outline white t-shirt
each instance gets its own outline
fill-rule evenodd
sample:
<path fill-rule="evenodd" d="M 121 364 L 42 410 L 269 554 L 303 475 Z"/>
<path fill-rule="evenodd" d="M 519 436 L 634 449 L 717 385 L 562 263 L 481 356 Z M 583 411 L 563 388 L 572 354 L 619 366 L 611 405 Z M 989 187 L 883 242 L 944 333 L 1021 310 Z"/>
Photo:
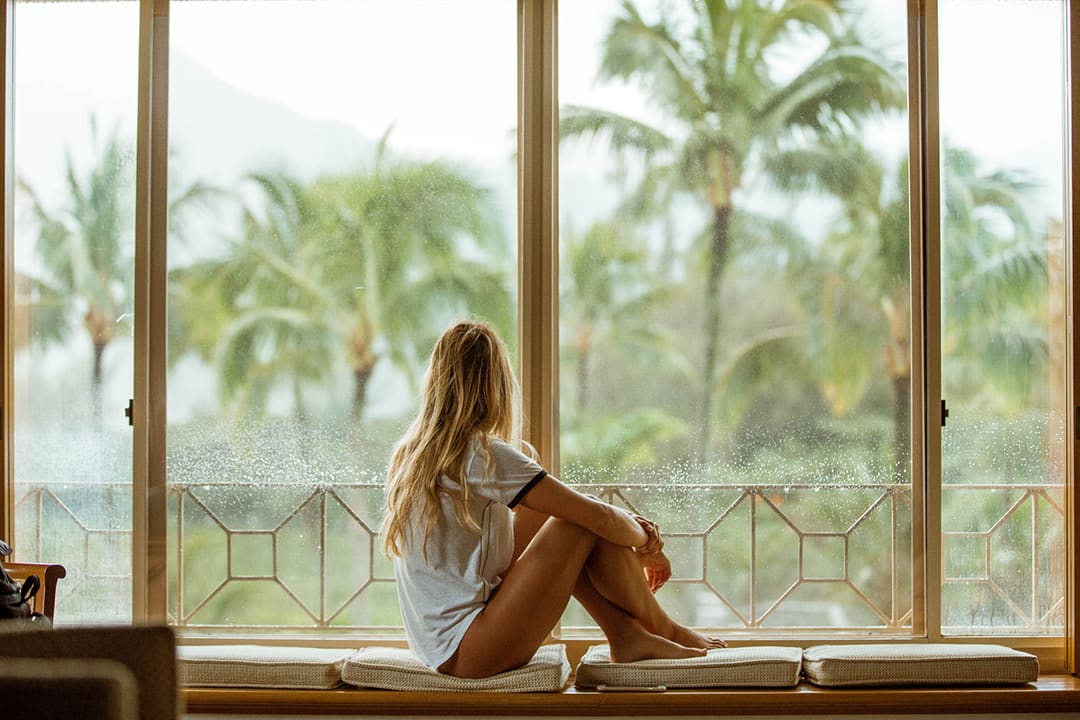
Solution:
<path fill-rule="evenodd" d="M 423 521 L 418 517 L 408 534 L 403 552 L 394 561 L 399 601 L 410 648 L 423 663 L 435 670 L 453 655 L 466 631 L 500 582 L 512 559 L 514 543 L 512 509 L 547 473 L 536 462 L 504 442 L 491 437 L 489 445 L 494 459 L 494 476 L 485 477 L 487 464 L 480 439 L 473 441 L 463 467 L 470 493 L 469 510 L 483 531 L 478 534 L 460 525 L 455 516 L 451 494 L 459 491 L 459 484 L 442 475 L 440 486 L 449 491 L 441 493 L 441 513 L 427 540 L 427 562 L 423 555 Z"/>

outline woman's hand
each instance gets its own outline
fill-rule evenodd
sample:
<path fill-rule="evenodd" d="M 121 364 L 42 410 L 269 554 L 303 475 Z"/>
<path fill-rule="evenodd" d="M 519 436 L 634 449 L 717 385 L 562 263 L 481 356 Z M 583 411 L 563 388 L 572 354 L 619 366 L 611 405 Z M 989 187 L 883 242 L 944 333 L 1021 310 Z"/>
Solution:
<path fill-rule="evenodd" d="M 668 581 L 672 574 L 670 562 L 663 551 L 664 543 L 656 523 L 635 513 L 634 519 L 647 535 L 647 542 L 642 546 L 636 547 L 635 551 L 644 571 L 649 588 L 654 593 Z"/>
<path fill-rule="evenodd" d="M 672 574 L 670 562 L 662 550 L 646 554 L 639 553 L 638 557 L 643 569 L 650 590 L 655 593 L 669 580 Z"/>
<path fill-rule="evenodd" d="M 663 540 L 660 534 L 658 526 L 656 523 L 642 516 L 634 514 L 633 518 L 645 532 L 647 536 L 647 541 L 644 545 L 634 548 L 636 552 L 642 555 L 647 555 L 661 551 L 664 546 Z"/>

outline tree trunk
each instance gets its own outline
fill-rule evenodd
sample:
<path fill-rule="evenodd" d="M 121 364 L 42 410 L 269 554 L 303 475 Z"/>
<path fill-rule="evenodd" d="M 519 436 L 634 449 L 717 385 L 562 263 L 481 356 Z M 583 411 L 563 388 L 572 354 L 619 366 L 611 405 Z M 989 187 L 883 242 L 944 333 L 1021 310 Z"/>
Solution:
<path fill-rule="evenodd" d="M 373 371 L 373 365 L 366 365 L 353 371 L 354 379 L 354 394 L 352 402 L 352 409 L 351 413 L 352 421 L 354 427 L 358 426 L 361 419 L 366 399 L 366 387 L 369 381 Z"/>
<path fill-rule="evenodd" d="M 910 437 L 910 372 L 902 375 L 892 377 L 894 409 L 894 438 L 893 442 L 894 456 L 894 468 L 893 473 L 895 482 L 902 483 L 909 481 L 908 471 L 911 458 Z"/>
<path fill-rule="evenodd" d="M 106 344 L 94 342 L 93 347 L 93 363 L 91 389 L 91 408 L 93 420 L 99 425 L 102 423 L 103 417 L 102 399 L 103 367 L 103 353 L 106 347 Z"/>
<path fill-rule="evenodd" d="M 115 334 L 115 324 L 112 318 L 114 316 L 96 305 L 90 305 L 83 319 L 84 325 L 90 336 L 93 346 L 94 356 L 91 383 L 91 409 L 94 422 L 100 425 L 103 419 L 102 409 L 103 355 L 105 349 Z"/>
<path fill-rule="evenodd" d="M 584 319 L 576 330 L 574 341 L 575 351 L 578 357 L 578 361 L 576 369 L 577 395 L 579 415 L 584 419 L 584 412 L 588 403 L 588 374 L 589 360 L 593 343 L 593 323 L 588 319 Z"/>
<path fill-rule="evenodd" d="M 354 390 L 351 405 L 351 422 L 346 433 L 349 445 L 354 452 L 360 452 L 363 448 L 363 437 L 362 416 L 366 401 L 366 389 L 372 374 L 375 362 L 361 364 L 353 367 Z"/>
<path fill-rule="evenodd" d="M 350 351 L 349 362 L 354 376 L 354 391 L 351 406 L 351 425 L 350 434 L 355 440 L 359 435 L 359 428 L 366 399 L 366 388 L 378 359 L 372 350 L 374 335 L 370 321 L 365 317 L 361 316 L 350 337 Z"/>
<path fill-rule="evenodd" d="M 884 366 L 893 387 L 893 419 L 894 423 L 893 446 L 893 466 L 892 475 L 895 482 L 904 483 L 910 479 L 911 447 L 910 425 L 911 409 L 911 378 L 910 335 L 906 297 L 907 286 L 897 286 L 890 295 L 883 298 L 882 305 L 889 327 L 889 340 L 884 349 Z"/>
<path fill-rule="evenodd" d="M 704 353 L 703 384 L 701 396 L 701 412 L 698 442 L 698 460 L 705 466 L 711 461 L 711 429 L 715 390 L 716 368 L 720 330 L 721 302 L 720 284 L 730 249 L 730 226 L 732 210 L 730 205 L 714 208 L 714 217 L 711 238 L 708 273 L 706 279 L 704 333 L 705 342 Z"/>
<path fill-rule="evenodd" d="M 579 412 L 583 418 L 587 404 L 588 384 L 588 352 L 579 355 L 577 370 L 578 400 L 578 406 Z"/>

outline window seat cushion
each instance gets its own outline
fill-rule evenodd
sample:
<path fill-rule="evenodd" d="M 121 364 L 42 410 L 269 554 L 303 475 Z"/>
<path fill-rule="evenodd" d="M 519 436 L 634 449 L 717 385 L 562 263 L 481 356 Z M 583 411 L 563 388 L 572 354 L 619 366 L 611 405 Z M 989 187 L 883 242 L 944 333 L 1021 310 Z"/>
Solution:
<path fill-rule="evenodd" d="M 344 682 L 357 687 L 407 691 L 447 691 L 513 693 L 538 692 L 555 692 L 563 690 L 569 677 L 570 668 L 564 644 L 542 645 L 527 664 L 519 668 L 482 679 L 464 679 L 436 672 L 419 662 L 408 650 L 401 648 L 367 647 L 358 651 L 346 660 L 341 675 Z"/>
<path fill-rule="evenodd" d="M 623 663 L 611 662 L 608 645 L 599 645 L 588 648 L 577 669 L 575 686 L 582 689 L 639 687 L 652 689 L 675 688 L 794 687 L 799 683 L 802 649 L 795 647 L 776 647 L 766 646 L 712 649 L 704 657 L 681 659 L 657 659 Z"/>
<path fill-rule="evenodd" d="M 341 686 L 341 672 L 346 659 L 356 651 L 351 649 L 250 645 L 186 645 L 178 647 L 177 664 L 181 683 L 190 687 L 237 687 L 284 689 L 329 689 Z"/>
<path fill-rule="evenodd" d="M 1037 680 L 1039 675 L 1038 658 L 1034 655 L 998 645 L 929 643 L 921 644 L 821 645 L 808 648 L 803 652 L 803 673 L 810 682 L 823 687 L 987 685 L 1023 684 Z"/>

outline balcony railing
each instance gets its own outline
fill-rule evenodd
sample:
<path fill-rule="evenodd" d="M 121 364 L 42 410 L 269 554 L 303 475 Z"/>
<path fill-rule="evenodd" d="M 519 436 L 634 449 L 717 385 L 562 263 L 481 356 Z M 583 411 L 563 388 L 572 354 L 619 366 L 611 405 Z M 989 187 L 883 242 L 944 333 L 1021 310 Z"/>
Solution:
<path fill-rule="evenodd" d="M 893 635 L 910 633 L 912 624 L 911 489 L 907 484 L 588 485 L 587 492 L 660 521 L 675 574 L 662 592 L 674 615 L 694 625 L 739 631 L 852 631 Z M 334 629 L 354 633 L 395 633 L 401 629 L 391 564 L 382 556 L 378 528 L 385 495 L 380 483 L 341 483 L 304 486 L 296 483 L 208 482 L 169 485 L 169 617 L 176 626 L 196 630 L 231 631 L 267 630 L 297 632 Z M 1064 519 L 1063 486 L 1003 485 L 951 485 L 943 487 L 943 504 L 997 496 L 973 527 L 943 532 L 944 604 L 958 591 L 965 621 L 948 623 L 958 632 L 1047 633 L 1061 627 L 1064 590 L 1060 547 Z M 130 548 L 130 531 L 101 520 L 100 504 L 130 493 L 130 483 L 20 483 L 18 502 L 20 547 L 25 555 L 43 557 L 42 548 L 60 548 L 69 573 L 57 607 L 62 620 L 66 604 L 77 604 L 86 587 L 129 586 L 130 576 L 121 563 L 101 561 L 102 548 Z M 590 622 L 578 608 L 563 618 L 566 631 Z"/>

